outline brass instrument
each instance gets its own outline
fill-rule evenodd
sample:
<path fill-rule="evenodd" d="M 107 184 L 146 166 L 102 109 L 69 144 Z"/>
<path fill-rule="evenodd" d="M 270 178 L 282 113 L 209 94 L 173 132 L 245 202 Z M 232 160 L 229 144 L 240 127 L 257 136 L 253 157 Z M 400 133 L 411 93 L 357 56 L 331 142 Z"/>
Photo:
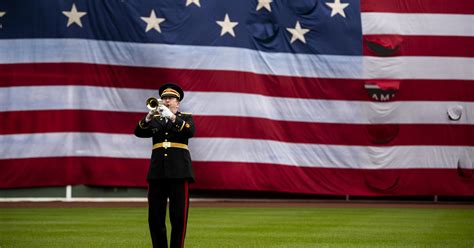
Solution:
<path fill-rule="evenodd" d="M 162 106 L 163 106 L 163 101 L 160 99 L 155 98 L 157 97 L 151 97 L 146 100 L 146 105 L 149 110 L 153 110 L 157 112 L 158 113 L 153 116 L 158 117 L 159 117 L 159 107 Z"/>

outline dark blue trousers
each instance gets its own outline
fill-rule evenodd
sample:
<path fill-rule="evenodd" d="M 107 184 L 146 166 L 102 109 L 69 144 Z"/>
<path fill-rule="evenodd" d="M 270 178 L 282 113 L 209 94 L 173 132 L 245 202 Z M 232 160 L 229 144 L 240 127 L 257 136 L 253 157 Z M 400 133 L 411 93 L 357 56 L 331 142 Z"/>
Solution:
<path fill-rule="evenodd" d="M 183 248 L 185 239 L 187 221 L 188 217 L 189 203 L 189 183 L 183 179 L 164 179 L 160 180 L 149 182 L 148 195 L 148 221 L 153 248 L 168 248 L 166 225 L 166 212 L 168 200 L 169 200 L 169 215 L 171 226 L 171 237 L 170 248 Z"/>

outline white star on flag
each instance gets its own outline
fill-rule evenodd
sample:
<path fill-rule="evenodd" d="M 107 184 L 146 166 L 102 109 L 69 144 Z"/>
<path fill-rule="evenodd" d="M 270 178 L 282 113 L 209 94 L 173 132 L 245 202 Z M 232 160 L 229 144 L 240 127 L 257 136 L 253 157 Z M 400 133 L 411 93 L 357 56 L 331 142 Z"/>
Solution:
<path fill-rule="evenodd" d="M 200 0 L 187 0 L 186 2 L 186 6 L 188 6 L 193 3 L 199 7 L 201 7 L 200 4 Z"/>
<path fill-rule="evenodd" d="M 258 0 L 258 4 L 256 10 L 258 11 L 262 8 L 264 8 L 268 10 L 270 12 L 271 12 L 271 8 L 270 3 L 272 3 L 273 0 Z"/>
<path fill-rule="evenodd" d="M 142 20 L 147 23 L 146 29 L 145 32 L 147 32 L 151 30 L 152 29 L 154 29 L 160 33 L 161 33 L 161 29 L 159 25 L 161 22 L 165 21 L 165 18 L 157 18 L 155 14 L 154 10 L 152 10 L 150 16 L 151 17 L 141 17 Z"/>
<path fill-rule="evenodd" d="M 297 21 L 294 29 L 290 28 L 286 28 L 288 29 L 286 30 L 292 34 L 292 37 L 290 43 L 292 43 L 297 40 L 301 40 L 304 43 L 306 43 L 305 39 L 304 34 L 310 31 L 310 29 L 302 29 L 300 25 L 299 21 Z"/>
<path fill-rule="evenodd" d="M 82 29 L 81 17 L 87 14 L 87 12 L 78 12 L 74 3 L 73 4 L 71 10 L 72 11 L 63 11 L 62 13 L 69 18 L 68 19 L 67 27 L 75 23 L 81 27 Z"/>
<path fill-rule="evenodd" d="M 4 16 L 6 13 L 7 12 L 1 12 L 0 10 L 0 17 Z"/>
<path fill-rule="evenodd" d="M 219 25 L 222 27 L 220 36 L 222 36 L 227 33 L 228 33 L 234 37 L 235 37 L 235 34 L 233 28 L 238 25 L 238 22 L 231 22 L 227 13 L 226 13 L 224 21 L 216 21 L 218 25 Z"/>
<path fill-rule="evenodd" d="M 331 13 L 331 17 L 332 17 L 337 14 L 339 14 L 345 18 L 346 17 L 345 14 L 344 9 L 349 6 L 349 3 L 341 3 L 340 0 L 335 0 L 335 2 L 333 3 L 326 3 L 326 5 L 327 5 L 332 9 Z"/>

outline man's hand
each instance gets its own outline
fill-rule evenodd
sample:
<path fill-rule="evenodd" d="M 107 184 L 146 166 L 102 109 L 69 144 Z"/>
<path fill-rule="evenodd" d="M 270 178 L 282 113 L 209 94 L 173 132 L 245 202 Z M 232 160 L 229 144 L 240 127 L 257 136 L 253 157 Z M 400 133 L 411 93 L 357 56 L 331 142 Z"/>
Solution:
<path fill-rule="evenodd" d="M 159 107 L 159 112 L 160 110 L 161 116 L 162 116 L 168 119 L 173 120 L 174 116 L 175 116 L 168 107 L 167 107 L 163 105 Z"/>
<path fill-rule="evenodd" d="M 155 110 L 150 110 L 147 115 L 145 119 L 145 123 L 146 121 L 147 123 L 151 121 L 153 119 L 154 115 L 156 115 L 158 112 Z"/>

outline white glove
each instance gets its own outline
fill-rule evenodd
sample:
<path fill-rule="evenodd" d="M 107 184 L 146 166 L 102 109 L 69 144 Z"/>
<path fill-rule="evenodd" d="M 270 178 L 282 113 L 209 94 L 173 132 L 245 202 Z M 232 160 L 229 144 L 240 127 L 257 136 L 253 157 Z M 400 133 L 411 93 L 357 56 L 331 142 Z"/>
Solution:
<path fill-rule="evenodd" d="M 150 110 L 147 115 L 145 119 L 145 123 L 146 121 L 147 123 L 151 121 L 153 118 L 155 114 L 156 116 L 157 112 L 156 110 Z"/>
<path fill-rule="evenodd" d="M 174 115 L 169 108 L 163 105 L 159 107 L 160 115 L 168 119 L 171 119 Z"/>

